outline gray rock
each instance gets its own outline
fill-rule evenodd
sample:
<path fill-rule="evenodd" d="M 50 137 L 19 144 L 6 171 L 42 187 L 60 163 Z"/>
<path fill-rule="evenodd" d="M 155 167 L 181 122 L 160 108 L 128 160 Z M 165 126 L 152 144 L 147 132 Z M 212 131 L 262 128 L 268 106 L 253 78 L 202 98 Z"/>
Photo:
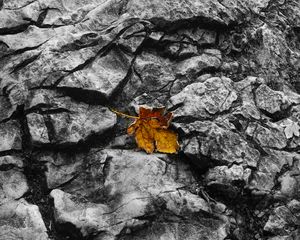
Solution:
<path fill-rule="evenodd" d="M 224 77 L 220 78 L 216 77 L 215 78 L 211 78 L 202 83 L 194 83 L 189 85 L 182 91 L 178 94 L 170 98 L 169 108 L 173 108 L 179 106 L 174 112 L 176 117 L 195 118 L 205 119 L 209 118 L 213 115 L 217 114 L 229 109 L 234 101 L 237 99 L 237 95 L 232 85 L 232 81 L 229 79 Z"/>
<path fill-rule="evenodd" d="M 116 51 L 112 50 L 110 53 L 102 57 L 96 57 L 89 68 L 77 71 L 65 77 L 58 85 L 60 87 L 66 87 L 75 88 L 93 91 L 97 91 L 104 95 L 108 99 L 122 82 L 126 76 L 130 68 L 130 59 L 120 51 Z"/>
<path fill-rule="evenodd" d="M 299 239 L 299 194 L 300 98 L 299 91 L 300 47 L 299 42 L 300 6 L 297 1 L 243 0 L 188 0 L 184 1 L 174 0 L 83 0 L 79 1 L 5 0 L 0 2 L 0 164 L 1 185 L 0 230 L 2 239 L 47 239 L 47 233 L 37 209 L 33 210 L 24 200 L 15 201 L 23 196 L 38 204 L 47 224 L 50 238 L 125 240 L 182 239 L 260 239 L 285 240 Z M 108 106 L 131 115 L 139 105 L 166 106 L 175 113 L 171 126 L 178 134 L 181 148 L 178 155 L 148 154 L 132 150 L 137 148 L 134 137 L 126 135 L 126 129 L 131 120 L 123 119 L 108 111 Z M 48 189 L 52 189 L 55 206 L 48 204 Z M 238 200 L 237 204 L 227 203 L 228 197 Z M 16 213 L 20 207 L 24 208 L 21 213 Z M 37 216 L 38 220 L 32 220 L 30 216 Z"/>
<path fill-rule="evenodd" d="M 280 126 L 276 124 L 269 122 L 268 122 L 263 125 L 262 125 L 258 123 L 250 123 L 247 128 L 246 130 L 246 134 L 252 137 L 260 146 L 264 147 L 268 147 L 278 149 L 282 149 L 286 147 L 287 143 L 287 139 L 285 134 L 284 133 L 284 129 Z"/>
<path fill-rule="evenodd" d="M 258 170 L 254 172 L 253 177 L 249 186 L 253 189 L 259 193 L 267 194 L 273 189 L 275 185 L 276 177 L 282 171 L 283 166 L 287 166 L 292 167 L 294 159 L 298 159 L 299 158 L 298 154 L 290 153 L 282 151 L 271 150 L 269 149 L 265 149 L 268 156 L 263 156 L 260 160 L 258 166 Z M 288 193 L 285 191 L 289 191 L 285 185 L 284 179 L 282 179 L 282 188 L 283 194 Z M 287 187 L 292 189 L 292 186 Z"/>
<path fill-rule="evenodd" d="M 11 201 L 4 204 L 0 206 L 0 233 L 1 231 L 0 240 L 16 239 L 20 239 L 29 240 L 33 239 L 48 240 L 47 230 L 37 206 L 28 203 L 23 199 L 17 201 Z"/>
<path fill-rule="evenodd" d="M 228 197 L 232 198 L 236 197 L 239 191 L 240 191 L 239 186 L 236 186 L 235 182 L 236 183 L 247 185 L 249 183 L 249 179 L 252 171 L 248 168 L 244 169 L 243 166 L 234 164 L 230 167 L 224 166 L 218 166 L 211 169 L 210 168 L 206 176 L 206 178 L 207 186 L 214 189 L 214 190 L 224 194 L 229 195 Z"/>
<path fill-rule="evenodd" d="M 19 150 L 22 148 L 22 142 L 20 128 L 20 124 L 16 121 L 13 120 L 3 123 L 0 124 L 0 151 Z"/>
<path fill-rule="evenodd" d="M 0 205 L 13 200 L 16 200 L 22 197 L 29 189 L 26 178 L 22 172 L 15 170 L 11 169 L 13 170 L 4 171 L 0 171 Z"/>
<path fill-rule="evenodd" d="M 11 165 L 13 165 L 19 168 L 23 168 L 24 164 L 23 159 L 22 157 L 7 155 L 5 156 L 1 156 L 0 159 L 0 166 L 2 167 L 6 165 L 6 166 Z"/>
<path fill-rule="evenodd" d="M 45 172 L 48 188 L 52 189 L 59 188 L 68 193 L 74 194 L 92 202 L 96 202 L 103 198 L 105 193 L 100 191 L 102 191 L 105 174 L 103 169 L 106 162 L 106 155 L 101 152 L 100 149 L 94 149 L 88 152 L 82 153 L 46 152 L 37 156 L 37 160 L 41 162 L 45 162 L 48 170 Z"/>
<path fill-rule="evenodd" d="M 257 12 L 262 8 L 267 6 L 268 0 L 262 1 L 242 1 L 241 5 L 234 1 L 223 2 L 221 3 L 214 0 L 208 1 L 204 3 L 200 1 L 188 1 L 183 4 L 179 1 L 154 1 L 144 0 L 140 2 L 136 0 L 131 0 L 127 6 L 126 10 L 131 16 L 143 18 L 148 19 L 162 19 L 166 22 L 175 22 L 182 19 L 191 19 L 198 16 L 199 17 L 207 18 L 211 22 L 215 22 L 221 25 L 229 24 L 231 22 L 239 21 L 239 19 L 243 13 L 245 13 L 251 9 Z"/>
<path fill-rule="evenodd" d="M 36 91 L 28 100 L 25 108 L 32 109 L 36 109 L 38 113 L 34 113 L 27 114 L 27 121 L 33 144 L 37 145 L 48 144 L 75 144 L 80 141 L 84 141 L 89 137 L 94 134 L 98 135 L 113 127 L 116 122 L 116 115 L 105 107 L 97 106 L 90 106 L 87 104 L 76 102 L 67 97 L 63 97 L 59 94 L 46 91 Z"/>
<path fill-rule="evenodd" d="M 16 109 L 16 106 L 12 106 L 8 98 L 3 96 L 0 96 L 0 103 L 1 101 L 0 108 L 0 121 L 2 121 L 6 119 L 9 119 L 12 115 Z"/>
<path fill-rule="evenodd" d="M 197 133 L 200 137 L 188 140 L 186 145 L 184 149 L 184 152 L 193 159 L 195 159 L 195 163 L 201 166 L 203 163 L 204 159 L 201 158 L 201 154 L 202 155 L 206 156 L 220 163 L 228 164 L 234 163 L 243 164 L 244 166 L 248 166 L 255 167 L 259 161 L 260 155 L 259 151 L 254 148 L 247 142 L 238 134 L 228 129 L 220 127 L 219 125 L 213 122 L 207 121 L 196 121 L 189 124 L 175 124 L 176 127 L 182 131 L 187 135 Z"/>
<path fill-rule="evenodd" d="M 221 62 L 222 58 L 221 53 L 219 50 L 206 50 L 202 55 L 189 58 L 179 63 L 176 68 L 176 74 L 182 76 L 186 76 L 189 78 L 195 78 L 196 75 L 202 71 L 206 70 L 207 69 L 217 69 L 221 66 Z"/>
<path fill-rule="evenodd" d="M 179 216 L 183 216 L 203 211 L 210 215 L 210 206 L 201 198 L 183 189 L 183 183 L 192 182 L 193 178 L 190 172 L 183 163 L 179 163 L 179 174 L 176 178 L 176 166 L 167 160 L 165 155 L 159 154 L 148 155 L 141 153 L 123 150 L 106 150 L 102 152 L 107 159 L 105 172 L 106 173 L 102 191 L 105 191 L 108 201 L 92 204 L 83 202 L 79 203 L 75 201 L 73 196 L 60 190 L 53 190 L 50 195 L 54 198 L 55 212 L 56 220 L 60 222 L 70 222 L 79 228 L 84 236 L 91 231 L 104 231 L 112 235 L 117 235 L 125 228 L 134 228 L 147 224 L 148 220 L 143 220 L 143 216 L 160 214 L 164 211 L 169 211 L 174 217 Z M 226 219 L 214 221 L 216 225 L 214 233 L 209 232 L 209 227 L 202 227 L 202 232 L 211 237 L 215 236 L 218 240 L 226 236 Z M 198 222 L 194 220 L 190 225 L 200 227 Z M 200 232 L 192 232 L 195 238 Z M 164 234 L 169 234 L 166 229 Z M 169 225 L 167 229 L 173 225 Z"/>
<path fill-rule="evenodd" d="M 276 234 L 284 234 L 292 232 L 292 229 L 288 229 L 292 226 L 299 226 L 299 218 L 297 218 L 294 214 L 294 212 L 299 214 L 299 209 L 296 210 L 295 209 L 293 213 L 289 208 L 289 207 L 284 206 L 280 206 L 276 208 L 275 208 L 272 214 L 270 215 L 268 220 L 264 227 L 264 230 L 271 233 Z M 292 204 L 293 205 L 295 204 L 295 200 Z M 292 203 L 288 204 L 291 205 L 291 204 Z M 299 201 L 298 204 L 299 206 Z"/>
<path fill-rule="evenodd" d="M 264 110 L 269 113 L 272 114 L 279 112 L 287 108 L 290 104 L 288 100 L 282 92 L 278 91 L 274 91 L 264 84 L 261 84 L 255 92 L 256 99 L 257 105 L 260 109 Z"/>

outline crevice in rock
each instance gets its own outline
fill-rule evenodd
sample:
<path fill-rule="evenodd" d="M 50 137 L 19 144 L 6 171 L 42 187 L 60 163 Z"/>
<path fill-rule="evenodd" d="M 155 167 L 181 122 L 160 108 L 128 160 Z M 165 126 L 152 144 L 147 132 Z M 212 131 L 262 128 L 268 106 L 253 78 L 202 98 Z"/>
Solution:
<path fill-rule="evenodd" d="M 59 108 L 51 109 L 53 106 L 49 104 L 40 104 L 37 106 L 35 106 L 31 108 L 26 110 L 25 113 L 26 115 L 32 113 L 37 113 L 42 115 L 53 114 L 67 113 L 71 113 L 72 112 L 68 109 L 63 108 Z M 42 108 L 46 108 L 45 110 Z"/>
<path fill-rule="evenodd" d="M 26 7 L 31 4 L 35 2 L 37 2 L 37 0 L 32 0 L 34 1 L 31 1 L 19 7 L 15 8 L 12 8 L 6 7 L 2 9 L 6 10 L 18 10 Z"/>
<path fill-rule="evenodd" d="M 55 89 L 61 90 L 66 96 L 70 96 L 73 99 L 77 101 L 86 103 L 92 105 L 98 105 L 107 106 L 109 103 L 109 101 L 105 95 L 105 94 L 102 93 L 98 91 L 89 89 L 89 90 L 79 88 L 63 87 L 58 87 Z"/>
<path fill-rule="evenodd" d="M 24 53 L 24 52 L 33 50 L 37 49 L 47 42 L 49 41 L 47 39 L 46 41 L 36 46 L 32 47 L 27 47 L 20 49 L 16 50 L 5 55 L 3 55 L 1 60 L 4 60 L 4 58 L 20 54 Z"/>
<path fill-rule="evenodd" d="M 14 67 L 12 71 L 11 70 L 10 74 L 15 73 L 23 68 L 24 68 L 28 65 L 36 60 L 41 54 L 41 52 L 23 61 L 15 66 Z"/>
<path fill-rule="evenodd" d="M 51 236 L 53 233 L 52 225 L 53 227 L 53 201 L 48 195 L 50 191 L 47 186 L 45 174 L 46 168 L 43 164 L 39 162 L 30 155 L 26 156 L 25 159 L 24 173 L 26 177 L 29 187 L 29 191 L 23 196 L 29 203 L 37 205 L 41 214 L 49 235 Z"/>
<path fill-rule="evenodd" d="M 69 222 L 62 223 L 58 222 L 56 222 L 55 225 L 56 230 L 59 237 L 57 240 L 59 239 L 64 240 L 70 239 L 75 240 L 87 240 L 88 238 L 83 237 L 82 233 L 80 231 L 76 226 Z"/>
<path fill-rule="evenodd" d="M 277 122 L 284 119 L 288 118 L 291 114 L 291 110 L 293 106 L 294 105 L 292 105 L 287 108 L 280 111 L 278 111 L 274 113 L 270 113 L 265 110 L 261 109 L 260 110 L 263 114 L 272 119 L 272 122 Z"/>
<path fill-rule="evenodd" d="M 4 35 L 17 34 L 23 32 L 27 29 L 30 24 L 31 23 L 28 23 L 20 25 L 14 27 L 6 28 L 0 28 L 0 35 Z"/>
<path fill-rule="evenodd" d="M 146 35 L 144 39 L 140 45 L 138 47 L 134 53 L 134 55 L 133 59 L 132 59 L 126 75 L 124 78 L 113 91 L 110 98 L 109 99 L 110 102 L 114 102 L 119 103 L 117 102 L 121 101 L 120 96 L 122 96 L 122 93 L 124 88 L 127 84 L 132 76 L 132 75 L 134 71 L 133 67 L 135 63 L 137 57 L 143 52 L 145 43 L 147 40 L 149 36 L 150 32 L 148 31 L 146 31 Z M 130 102 L 133 99 L 129 99 Z M 113 105 L 115 105 L 114 103 Z"/>
<path fill-rule="evenodd" d="M 168 21 L 162 18 L 152 18 L 148 20 L 154 25 L 154 29 L 152 30 L 158 31 L 162 31 L 166 33 L 173 33 L 180 29 L 193 28 L 197 27 L 209 30 L 224 32 L 224 31 L 228 31 L 233 28 L 236 24 L 232 22 L 228 25 L 225 24 L 204 16 L 197 16 L 187 19 L 182 19 L 174 21 Z"/>

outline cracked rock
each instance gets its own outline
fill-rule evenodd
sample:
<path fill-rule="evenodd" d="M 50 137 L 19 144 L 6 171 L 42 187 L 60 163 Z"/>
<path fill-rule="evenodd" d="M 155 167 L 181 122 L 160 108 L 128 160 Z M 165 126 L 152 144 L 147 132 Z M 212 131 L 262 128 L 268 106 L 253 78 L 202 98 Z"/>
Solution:
<path fill-rule="evenodd" d="M 287 144 L 287 139 L 284 133 L 284 132 L 283 128 L 276 124 L 270 123 L 270 122 L 265 124 L 265 126 L 263 126 L 257 123 L 250 123 L 247 128 L 246 130 L 246 134 L 252 137 L 260 146 L 280 149 L 285 148 Z"/>
<path fill-rule="evenodd" d="M 29 189 L 26 178 L 23 173 L 17 170 L 10 169 L 12 170 L 4 171 L 0 171 L 0 205 L 1 205 L 12 200 L 16 200 L 22 197 Z"/>
<path fill-rule="evenodd" d="M 257 105 L 260 109 L 264 110 L 271 114 L 285 110 L 290 104 L 285 96 L 282 92 L 278 91 L 274 91 L 264 84 L 261 84 L 255 92 Z"/>
<path fill-rule="evenodd" d="M 287 204 L 289 205 L 285 206 L 280 206 L 274 209 L 273 213 L 270 215 L 268 220 L 264 227 L 264 231 L 270 232 L 274 234 L 279 234 L 277 233 L 284 235 L 284 234 L 292 232 L 294 230 L 292 226 L 297 227 L 299 227 L 300 223 L 299 216 L 299 201 L 295 200 L 291 202 Z"/>
<path fill-rule="evenodd" d="M 174 113 L 178 118 L 182 117 L 187 118 L 196 118 L 205 119 L 210 118 L 214 115 L 222 112 L 228 110 L 236 99 L 237 99 L 237 95 L 232 85 L 232 81 L 228 78 L 223 77 L 221 78 L 215 77 L 207 79 L 204 83 L 195 83 L 191 84 L 184 88 L 181 92 L 174 96 L 170 98 L 169 108 L 173 108 L 177 107 Z"/>
<path fill-rule="evenodd" d="M 126 77 L 128 72 L 130 68 L 130 60 L 122 52 L 113 50 L 110 53 L 102 57 L 98 57 L 92 62 L 90 67 L 85 69 L 76 71 L 72 73 L 63 79 L 58 85 L 60 87 L 65 87 L 76 88 L 93 91 L 98 91 L 102 94 L 107 98 L 111 97 L 113 93 Z"/>
<path fill-rule="evenodd" d="M 40 213 L 38 207 L 35 205 L 30 204 L 23 199 L 17 201 L 11 201 L 4 204 L 0 206 L 0 233 L 1 231 L 0 240 L 15 239 L 20 239 L 29 240 L 33 239 L 48 240 L 47 230 L 44 223 Z"/>
<path fill-rule="evenodd" d="M 7 97 L 1 96 L 0 97 L 0 103 L 1 101 L 0 108 L 0 122 L 6 119 L 9 119 L 15 111 L 16 109 L 16 107 L 12 105 Z"/>
<path fill-rule="evenodd" d="M 175 124 L 175 126 L 182 130 L 186 135 L 198 133 L 199 137 L 197 138 L 193 138 L 187 142 L 184 151 L 196 164 L 200 165 L 204 165 L 208 164 L 202 161 L 209 161 L 204 159 L 200 155 L 205 156 L 217 162 L 226 164 L 231 163 L 240 163 L 245 166 L 249 166 L 256 167 L 259 160 L 260 155 L 259 151 L 254 148 L 238 134 L 228 129 L 220 127 L 217 123 L 206 121 L 196 121 L 189 124 Z"/>
<path fill-rule="evenodd" d="M 99 135 L 114 126 L 116 122 L 116 115 L 107 109 L 109 108 L 98 106 L 92 106 L 82 103 L 76 103 L 67 97 L 63 97 L 59 94 L 46 91 L 36 91 L 31 97 L 26 105 L 27 108 L 32 109 L 41 109 L 35 113 L 31 113 L 27 114 L 27 120 L 30 134 L 33 144 L 37 145 L 48 144 L 75 144 L 81 141 L 85 141 L 89 137 L 93 135 Z"/>
<path fill-rule="evenodd" d="M 165 212 L 170 217 L 175 219 L 181 216 L 184 220 L 184 216 L 202 211 L 207 212 L 209 218 L 215 222 L 215 227 L 212 233 L 209 226 L 204 226 L 199 229 L 201 222 L 192 219 L 191 226 L 198 227 L 197 231 L 189 233 L 194 237 L 200 237 L 200 232 L 210 237 L 216 237 L 216 239 L 222 239 L 226 234 L 226 219 L 218 219 L 213 220 L 210 206 L 200 197 L 185 190 L 183 184 L 194 180 L 186 164 L 179 163 L 180 175 L 176 177 L 176 172 L 175 165 L 171 162 L 162 154 L 146 155 L 142 153 L 134 152 L 126 150 L 105 150 L 101 152 L 107 159 L 105 165 L 105 180 L 101 191 L 105 191 L 107 200 L 105 202 L 91 203 L 87 203 L 81 202 L 79 198 L 72 195 L 56 189 L 51 192 L 51 196 L 54 198 L 55 212 L 56 220 L 60 222 L 70 222 L 80 229 L 83 236 L 94 231 L 100 231 L 105 232 L 106 236 L 114 236 L 119 234 L 125 227 L 132 230 L 142 226 L 148 225 L 148 215 L 155 219 Z M 171 224 L 166 226 L 166 230 L 158 234 L 164 235 L 169 234 L 169 229 L 175 227 Z M 179 232 L 183 231 L 179 223 L 178 230 Z"/>
<path fill-rule="evenodd" d="M 248 184 L 251 173 L 251 170 L 248 168 L 244 169 L 243 166 L 239 165 L 234 165 L 230 167 L 224 166 L 218 166 L 213 168 L 209 170 L 206 177 L 207 185 L 209 188 L 214 189 L 214 191 L 220 192 L 223 194 L 227 195 L 231 198 L 235 198 L 240 190 L 240 184 L 244 185 Z"/>
<path fill-rule="evenodd" d="M 205 50 L 203 54 L 199 56 L 195 56 L 187 59 L 181 62 L 177 65 L 176 72 L 177 75 L 185 76 L 189 78 L 195 78 L 199 72 L 204 71 L 208 69 L 217 69 L 221 66 L 221 62 L 222 58 L 221 53 L 219 50 L 209 49 Z"/>
<path fill-rule="evenodd" d="M 21 138 L 20 125 L 17 121 L 12 120 L 1 124 L 0 125 L 0 151 L 19 150 L 22 148 L 22 142 Z"/>

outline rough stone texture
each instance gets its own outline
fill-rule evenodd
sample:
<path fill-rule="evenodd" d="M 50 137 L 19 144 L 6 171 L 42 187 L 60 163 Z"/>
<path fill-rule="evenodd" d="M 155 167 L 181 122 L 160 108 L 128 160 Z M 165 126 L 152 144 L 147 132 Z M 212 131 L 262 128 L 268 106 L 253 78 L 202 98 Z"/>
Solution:
<path fill-rule="evenodd" d="M 100 184 L 98 194 L 104 195 L 106 200 L 99 203 L 90 203 L 80 202 L 80 198 L 64 192 L 60 190 L 53 190 L 50 195 L 54 198 L 55 216 L 58 222 L 70 222 L 80 229 L 83 236 L 95 231 L 105 231 L 107 236 L 117 236 L 125 227 L 133 229 L 149 224 L 149 219 L 154 218 L 150 221 L 160 221 L 160 215 L 166 214 L 165 219 L 173 219 L 178 225 L 175 230 L 179 235 L 183 234 L 181 227 L 186 224 L 184 219 L 179 220 L 178 216 L 192 217 L 186 222 L 197 229 L 195 232 L 191 232 L 188 238 L 193 239 L 201 237 L 222 239 L 227 235 L 228 221 L 227 219 L 215 216 L 211 208 L 204 199 L 186 190 L 184 184 L 188 183 L 191 184 L 195 181 L 186 164 L 178 163 L 178 176 L 176 176 L 176 165 L 163 155 L 159 154 L 151 156 L 126 150 L 108 150 L 101 153 L 100 157 L 104 160 L 107 168 L 101 170 L 106 172 L 106 177 L 102 184 Z M 206 211 L 207 219 L 198 221 L 192 218 L 194 214 L 198 214 Z M 210 232 L 209 228 L 205 226 L 209 221 L 213 221 L 215 225 L 215 232 Z M 164 227 L 174 229 L 173 224 L 166 224 Z M 73 185 L 70 190 L 67 186 L 67 191 L 75 193 Z M 162 232 L 161 235 L 169 236 L 170 233 Z M 53 178 L 49 174 L 48 178 Z M 204 224 L 201 228 L 200 224 Z"/>
<path fill-rule="evenodd" d="M 0 228 L 1 232 L 0 237 L 1 240 L 23 239 L 25 240 L 36 239 L 45 240 L 49 239 L 46 231 L 47 231 L 41 215 L 37 206 L 30 204 L 23 199 L 18 200 L 20 201 L 11 201 L 4 204 L 0 206 Z"/>
<path fill-rule="evenodd" d="M 300 1 L 242 0 L 86 0 L 79 1 L 62 0 L 2 0 L 0 4 L 0 226 L 0 239 L 80 239 L 151 240 L 155 239 L 258 240 L 300 240 L 299 221 L 300 179 L 300 46 L 299 42 L 300 16 Z M 114 109 L 135 116 L 140 105 L 165 106 L 175 114 L 170 127 L 179 134 L 180 151 L 177 155 L 147 154 L 137 149 L 133 138 L 126 135 L 126 128 L 132 121 L 117 116 L 108 109 Z"/>
<path fill-rule="evenodd" d="M 203 83 L 196 83 L 188 85 L 183 91 L 174 96 L 171 97 L 170 102 L 169 108 L 173 108 L 177 106 L 181 105 L 183 106 L 178 108 L 174 111 L 177 117 L 194 118 L 200 118 L 204 119 L 212 117 L 211 116 L 229 109 L 234 101 L 238 98 L 232 86 L 232 82 L 230 79 L 222 77 L 224 78 L 211 78 L 207 80 Z"/>
<path fill-rule="evenodd" d="M 12 200 L 21 198 L 28 190 L 28 185 L 25 177 L 24 174 L 18 171 L 13 170 L 10 170 L 6 171 L 1 171 L 0 174 L 0 184 L 1 188 L 0 195 L 0 203 L 1 205 Z"/>
<path fill-rule="evenodd" d="M 105 107 L 96 107 L 81 103 L 77 103 L 68 98 L 54 92 L 42 91 L 36 91 L 28 98 L 29 102 L 25 106 L 32 112 L 26 115 L 31 139 L 34 145 L 50 144 L 75 144 L 80 141 L 84 141 L 93 134 L 98 135 L 113 127 L 116 122 L 116 116 Z M 40 106 L 42 109 L 35 110 Z"/>
<path fill-rule="evenodd" d="M 4 123 L 0 124 L 0 151 L 19 150 L 21 149 L 22 145 L 21 139 L 20 124 L 16 121 L 11 121 Z"/>

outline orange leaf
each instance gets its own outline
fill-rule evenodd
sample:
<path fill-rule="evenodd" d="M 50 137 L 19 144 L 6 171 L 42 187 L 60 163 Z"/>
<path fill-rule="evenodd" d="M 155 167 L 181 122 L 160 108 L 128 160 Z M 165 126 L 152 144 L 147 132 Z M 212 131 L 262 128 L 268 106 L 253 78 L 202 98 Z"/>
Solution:
<path fill-rule="evenodd" d="M 168 128 L 173 115 L 171 112 L 165 114 L 165 108 L 150 108 L 140 107 L 139 112 L 139 117 L 127 128 L 127 133 L 131 135 L 135 135 L 136 141 L 139 147 L 143 149 L 148 153 L 153 153 L 154 150 L 165 153 L 177 153 L 179 146 L 177 139 L 177 134 Z"/>

